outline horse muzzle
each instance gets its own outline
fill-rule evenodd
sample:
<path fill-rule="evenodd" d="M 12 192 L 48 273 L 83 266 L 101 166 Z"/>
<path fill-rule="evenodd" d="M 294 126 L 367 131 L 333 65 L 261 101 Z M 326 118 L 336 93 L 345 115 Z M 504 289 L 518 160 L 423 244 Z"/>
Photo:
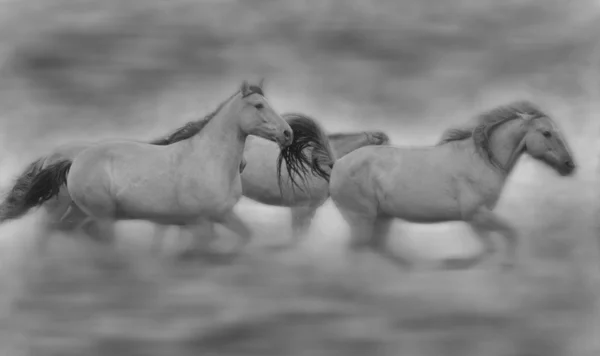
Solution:
<path fill-rule="evenodd" d="M 560 165 L 559 170 L 559 174 L 562 176 L 570 176 L 574 174 L 577 168 L 573 160 L 569 159 L 567 160 L 566 160 Z"/>

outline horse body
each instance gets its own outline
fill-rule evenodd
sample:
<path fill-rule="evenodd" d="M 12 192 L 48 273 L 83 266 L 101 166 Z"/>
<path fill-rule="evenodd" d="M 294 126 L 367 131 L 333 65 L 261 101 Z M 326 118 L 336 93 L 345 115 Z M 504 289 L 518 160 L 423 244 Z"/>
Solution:
<path fill-rule="evenodd" d="M 290 126 L 267 103 L 259 86 L 251 86 L 244 82 L 239 90 L 222 104 L 201 123 L 189 123 L 177 133 L 159 142 L 147 143 L 131 141 L 113 141 L 100 143 L 84 149 L 71 160 L 67 159 L 52 164 L 36 174 L 24 195 L 20 216 L 32 207 L 41 205 L 59 194 L 62 184 L 66 184 L 72 204 L 96 221 L 112 222 L 122 220 L 141 219 L 163 224 L 176 224 L 192 228 L 208 219 L 239 230 L 239 219 L 231 210 L 242 195 L 240 173 L 244 165 L 243 152 L 247 135 L 255 135 L 279 143 L 287 169 L 293 171 L 304 167 L 293 160 L 300 159 L 293 150 L 294 134 Z"/>
<path fill-rule="evenodd" d="M 312 173 L 306 175 L 304 189 L 295 189 L 291 183 L 287 172 L 282 172 L 281 178 L 284 182 L 280 190 L 277 184 L 276 148 L 271 142 L 257 138 L 251 138 L 246 145 L 244 156 L 249 164 L 241 175 L 242 179 L 243 195 L 251 199 L 264 204 L 291 208 L 308 205 L 318 208 L 329 198 L 329 183 L 327 179 Z M 358 133 L 344 133 L 328 135 L 327 138 L 330 145 L 327 163 L 318 162 L 324 170 L 330 171 L 329 162 L 333 162 L 337 159 L 358 148 L 367 145 L 382 145 L 388 143 L 389 139 L 383 132 L 362 132 Z M 313 148 L 305 148 L 304 153 L 311 161 L 313 158 Z M 282 116 L 288 118 L 289 113 Z"/>
<path fill-rule="evenodd" d="M 72 200 L 89 215 L 97 219 L 108 219 L 121 220 L 142 219 L 161 224 L 187 225 L 194 223 L 198 216 L 217 217 L 230 210 L 241 197 L 241 185 L 239 177 L 239 170 L 245 137 L 235 130 L 227 129 L 230 134 L 226 139 L 220 135 L 210 135 L 211 131 L 208 127 L 189 141 L 181 142 L 167 146 L 155 146 L 131 141 L 111 142 L 96 145 L 82 152 L 74 159 L 67 182 Z M 218 144 L 227 144 L 228 150 L 219 149 Z M 215 154 L 220 160 L 214 160 Z"/>
<path fill-rule="evenodd" d="M 462 130 L 449 139 L 444 138 L 439 145 L 431 147 L 364 147 L 354 151 L 336 161 L 330 180 L 330 192 L 332 199 L 351 229 L 351 248 L 356 250 L 368 247 L 401 266 L 408 267 L 408 262 L 386 250 L 384 241 L 395 218 L 417 223 L 464 221 L 468 223 L 484 244 L 485 250 L 482 255 L 457 267 L 471 265 L 493 250 L 488 234 L 493 230 L 502 233 L 510 244 L 505 266 L 511 266 L 515 260 L 517 234 L 512 225 L 493 212 L 500 197 L 507 178 L 518 159 L 525 152 L 553 167 L 562 175 L 571 175 L 575 167 L 570 153 L 555 125 L 545 114 L 528 102 L 518 102 L 505 107 L 501 107 L 481 115 L 478 125 L 468 130 L 467 134 Z"/>
<path fill-rule="evenodd" d="M 268 205 L 291 208 L 291 218 L 292 238 L 289 244 L 285 244 L 277 247 L 290 247 L 298 243 L 308 230 L 317 210 L 324 204 L 329 197 L 329 178 L 310 172 L 305 176 L 303 189 L 296 189 L 290 179 L 289 173 L 283 171 L 281 175 L 282 185 L 278 187 L 276 180 L 277 172 L 275 156 L 276 151 L 273 143 L 253 137 L 246 146 L 245 154 L 248 164 L 241 176 L 243 195 L 255 201 Z M 328 149 L 307 147 L 302 151 L 308 160 L 319 166 L 325 171 L 330 172 L 331 166 L 335 160 L 360 147 L 368 145 L 387 145 L 390 139 L 385 133 L 378 131 L 370 131 L 368 132 L 336 133 L 326 136 L 328 143 Z M 283 118 L 306 117 L 300 114 L 284 114 Z"/>
<path fill-rule="evenodd" d="M 347 185 L 343 190 L 358 189 L 357 195 L 340 195 L 339 200 L 349 199 L 354 200 L 351 205 L 368 204 L 369 199 L 376 199 L 378 205 L 370 205 L 373 214 L 379 213 L 399 217 L 404 220 L 417 223 L 446 222 L 460 220 L 464 214 L 459 203 L 461 191 L 461 182 L 469 182 L 469 187 L 480 196 L 482 204 L 492 209 L 499 198 L 506 177 L 497 173 L 476 156 L 474 148 L 470 142 L 461 142 L 454 145 L 448 145 L 437 148 L 431 147 L 406 148 L 369 146 L 359 149 L 353 154 L 340 159 L 335 165 L 340 165 L 339 170 L 353 177 L 342 182 Z"/>
<path fill-rule="evenodd" d="M 272 142 L 256 137 L 248 137 L 244 149 L 245 162 L 248 162 L 241 173 L 241 187 L 243 195 L 259 202 L 277 206 L 297 206 L 301 204 L 309 204 L 318 199 L 327 199 L 327 187 L 330 169 L 335 159 L 325 132 L 315 120 L 305 115 L 288 113 L 282 115 L 294 132 L 294 141 L 292 145 L 291 154 L 298 157 L 297 161 L 288 159 L 281 152 L 278 157 L 276 146 Z M 235 225 L 227 226 L 241 235 L 251 235 L 249 228 L 235 213 L 231 213 L 236 219 Z M 204 237 L 202 241 L 195 239 L 195 249 L 199 251 L 205 248 L 205 244 L 211 240 Z M 203 225 L 209 230 L 208 235 L 215 239 L 213 224 L 209 221 L 204 221 Z M 158 232 L 155 236 L 154 246 L 156 250 L 160 250 L 162 232 Z M 283 160 L 293 162 L 286 165 L 286 170 L 279 169 Z M 321 188 L 321 194 L 314 190 L 316 182 Z M 194 254 L 193 249 L 186 252 Z"/>
<path fill-rule="evenodd" d="M 113 224 L 92 219 L 74 203 L 66 187 L 61 187 L 56 197 L 47 201 L 43 206 L 45 212 L 42 223 L 46 231 L 57 231 L 70 232 L 77 228 L 82 228 L 84 232 L 97 241 L 112 241 L 114 237 L 114 228 Z M 63 160 L 73 160 L 79 153 L 99 143 L 79 141 L 58 146 L 48 155 L 33 162 L 24 170 L 16 180 L 15 185 L 9 195 L 8 202 L 13 201 L 18 202 L 21 192 L 29 186 L 31 178 L 41 170 L 53 164 Z M 165 146 L 181 141 L 202 128 L 209 117 L 196 121 L 187 123 L 184 127 L 165 137 L 150 141 L 151 145 Z M 19 210 L 12 208 L 6 201 L 1 206 L 4 213 L 8 212 L 19 215 Z M 45 250 L 49 242 L 51 234 L 39 240 L 39 247 L 41 251 Z M 241 174 L 247 162 L 243 158 L 239 168 Z M 165 229 L 158 229 L 157 234 L 163 233 Z M 149 177 L 154 173 L 150 172 Z M 2 218 L 9 218 L 7 215 Z"/>
<path fill-rule="evenodd" d="M 281 175 L 282 185 L 279 190 L 277 175 L 277 150 L 271 142 L 257 138 L 253 138 L 248 141 L 244 155 L 249 163 L 244 171 L 241 175 L 242 191 L 244 196 L 261 203 L 274 206 L 288 207 L 307 204 L 313 204 L 317 201 L 328 199 L 328 180 L 311 173 L 306 176 L 305 185 L 304 189 L 299 189 L 292 187 L 288 172 L 282 171 Z M 310 159 L 312 156 L 310 152 L 305 152 Z M 329 171 L 329 167 L 324 168 Z"/>
<path fill-rule="evenodd" d="M 244 82 L 241 91 L 225 104 L 203 130 L 187 140 L 166 146 L 161 146 L 129 141 L 108 142 L 96 145 L 85 150 L 74 159 L 67 178 L 67 186 L 74 203 L 90 216 L 98 220 L 118 220 L 141 219 L 163 224 L 195 225 L 199 220 L 206 218 L 216 221 L 226 219 L 241 196 L 241 186 L 239 173 L 246 137 L 251 134 L 257 134 L 286 146 L 291 145 L 292 131 L 288 124 L 268 106 L 261 92 L 251 92 Z M 252 111 L 252 115 L 245 115 L 245 111 Z M 251 97 L 249 104 L 244 98 Z"/>

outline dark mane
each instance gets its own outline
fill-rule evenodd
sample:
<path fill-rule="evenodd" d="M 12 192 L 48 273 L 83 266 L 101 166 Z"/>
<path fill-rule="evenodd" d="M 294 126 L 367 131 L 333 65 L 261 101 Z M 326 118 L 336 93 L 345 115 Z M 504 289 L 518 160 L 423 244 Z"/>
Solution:
<path fill-rule="evenodd" d="M 543 112 L 534 104 L 528 101 L 517 101 L 509 104 L 500 106 L 491 110 L 482 113 L 476 117 L 477 126 L 473 130 L 473 138 L 475 146 L 480 154 L 487 162 L 503 171 L 504 169 L 494 156 L 490 146 L 490 139 L 491 135 L 496 128 L 509 121 L 517 119 L 522 119 L 524 115 L 532 118 L 547 117 L 547 115 Z"/>
<path fill-rule="evenodd" d="M 504 170 L 494 156 L 490 146 L 490 139 L 491 135 L 496 128 L 507 122 L 527 116 L 531 118 L 548 117 L 538 106 L 528 101 L 521 100 L 497 107 L 493 109 L 486 111 L 476 116 L 472 125 L 464 125 L 460 128 L 452 128 L 445 131 L 437 145 L 442 145 L 449 142 L 463 140 L 472 137 L 476 148 L 480 155 L 490 164 L 502 170 Z"/>
<path fill-rule="evenodd" d="M 297 187 L 302 190 L 296 179 L 298 176 L 306 186 L 306 175 L 310 173 L 329 181 L 329 172 L 323 170 L 318 162 L 311 161 L 303 151 L 307 148 L 313 148 L 314 151 L 320 151 L 330 158 L 332 164 L 335 159 L 329 145 L 329 139 L 325 132 L 315 120 L 303 114 L 295 113 L 286 113 L 281 116 L 288 122 L 294 133 L 294 138 L 292 144 L 286 148 L 282 149 L 277 159 L 277 174 L 279 178 L 279 182 L 280 190 L 282 190 L 281 179 L 281 166 L 283 161 L 285 161 L 289 178 L 292 184 L 292 188 Z"/>
<path fill-rule="evenodd" d="M 204 118 L 202 119 L 188 122 L 183 126 L 177 129 L 171 133 L 164 137 L 156 139 L 150 142 L 150 144 L 164 146 L 168 145 L 184 140 L 188 139 L 197 134 L 207 124 L 210 119 Z"/>
<path fill-rule="evenodd" d="M 472 137 L 473 127 L 469 128 L 451 128 L 444 131 L 440 139 L 436 145 L 438 146 L 446 144 L 450 142 L 461 141 L 466 139 Z"/>

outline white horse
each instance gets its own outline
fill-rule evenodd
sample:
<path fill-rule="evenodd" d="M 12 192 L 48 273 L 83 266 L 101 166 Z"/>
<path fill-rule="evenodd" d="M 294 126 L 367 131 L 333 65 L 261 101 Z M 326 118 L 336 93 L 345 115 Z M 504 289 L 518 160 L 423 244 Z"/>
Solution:
<path fill-rule="evenodd" d="M 428 223 L 462 221 L 468 223 L 484 245 L 484 251 L 473 259 L 461 260 L 447 260 L 443 265 L 447 268 L 466 268 L 475 264 L 495 250 L 489 235 L 493 231 L 501 233 L 508 242 L 507 254 L 502 266 L 506 268 L 513 267 L 516 261 L 518 233 L 511 224 L 493 211 L 498 201 L 507 178 L 520 156 L 525 153 L 555 169 L 561 176 L 571 176 L 575 170 L 574 160 L 566 142 L 553 120 L 532 103 L 524 101 L 518 101 L 505 106 L 501 106 L 478 116 L 476 126 L 472 129 L 447 130 L 438 145 L 431 147 L 385 147 L 367 146 L 354 151 L 336 161 L 331 173 L 330 192 L 332 199 L 351 229 L 351 253 L 367 247 L 397 265 L 408 267 L 410 263 L 387 250 L 385 243 L 391 224 L 396 218 L 417 223 Z"/>
<path fill-rule="evenodd" d="M 278 143 L 283 152 L 292 144 L 294 136 L 292 129 L 271 107 L 265 98 L 261 87 L 248 84 L 245 80 L 236 94 L 221 104 L 210 117 L 204 128 L 189 138 L 166 146 L 132 141 L 113 141 L 96 144 L 82 151 L 71 160 L 62 160 L 43 169 L 35 175 L 29 189 L 23 193 L 22 210 L 26 211 L 35 206 L 41 205 L 58 194 L 64 183 L 73 202 L 71 211 L 79 209 L 96 221 L 109 224 L 121 220 L 144 220 L 160 224 L 179 225 L 193 230 L 205 220 L 224 224 L 236 232 L 245 228 L 233 211 L 233 207 L 241 197 L 241 180 L 239 171 L 243 156 L 245 142 L 248 135 L 255 135 Z M 246 241 L 241 241 L 236 250 L 240 251 Z M 285 155 L 290 160 L 295 157 L 292 152 Z"/>
<path fill-rule="evenodd" d="M 279 187 L 276 180 L 278 169 L 276 160 L 277 150 L 271 142 L 257 138 L 247 143 L 245 154 L 248 164 L 242 175 L 242 188 L 244 196 L 258 202 L 268 205 L 291 208 L 291 218 L 292 240 L 287 244 L 276 246 L 276 248 L 282 248 L 294 246 L 305 236 L 317 211 L 326 201 L 329 197 L 329 177 L 323 177 L 316 174 L 308 174 L 301 189 L 295 189 L 287 172 L 280 176 L 287 183 Z M 327 135 L 331 148 L 329 152 L 323 150 L 319 152 L 328 156 L 324 161 L 332 162 L 360 147 L 368 145 L 387 145 L 390 139 L 385 133 L 378 131 L 370 131 L 368 132 L 338 133 Z M 305 154 L 313 159 L 317 151 L 306 149 Z M 305 116 L 300 114 L 285 114 L 284 117 L 300 117 Z M 323 169 L 330 173 L 331 168 L 326 165 L 322 165 Z"/>
<path fill-rule="evenodd" d="M 254 137 L 248 137 L 244 151 L 247 163 L 249 156 L 252 161 L 251 165 L 246 165 L 242 175 L 242 194 L 248 197 L 246 183 L 247 179 L 244 175 L 248 168 L 252 166 L 254 175 L 258 174 L 262 176 L 250 180 L 252 187 L 261 184 L 264 189 L 263 201 L 276 205 L 289 204 L 293 206 L 294 202 L 305 204 L 312 200 L 322 200 L 327 199 L 327 187 L 330 171 L 336 156 L 330 146 L 326 133 L 315 120 L 305 115 L 288 113 L 281 115 L 294 131 L 294 142 L 289 150 L 281 151 L 272 142 Z M 184 251 L 184 256 L 192 256 L 197 253 L 201 253 L 216 237 L 213 224 L 205 221 L 205 235 L 201 237 L 197 235 L 192 241 L 192 246 Z M 156 253 L 160 251 L 166 227 L 156 229 L 154 244 Z M 248 240 L 251 236 L 251 230 L 246 226 L 244 231 Z M 281 170 L 281 165 L 283 160 L 294 164 L 286 164 L 287 170 Z M 287 159 L 288 153 L 294 157 Z M 254 192 L 262 188 L 252 188 Z M 348 149 L 347 145 L 342 145 L 344 149 Z"/>
<path fill-rule="evenodd" d="M 280 171 L 282 156 L 278 157 L 279 151 L 273 143 L 266 140 L 254 137 L 248 139 L 244 152 L 247 164 L 241 175 L 243 196 L 267 205 L 291 208 L 292 240 L 287 244 L 273 246 L 277 249 L 286 248 L 296 245 L 306 233 L 317 211 L 329 197 L 329 174 L 335 160 L 360 147 L 368 145 L 385 145 L 389 143 L 388 135 L 380 131 L 373 131 L 327 134 L 315 120 L 306 115 L 297 113 L 287 113 L 282 115 L 290 125 L 295 133 L 301 133 L 308 145 L 295 145 L 297 149 L 301 150 L 306 162 L 304 167 L 312 167 L 312 172 L 304 170 L 301 178 L 298 172 Z M 201 252 L 212 238 L 193 239 L 193 245 L 186 252 L 192 255 L 197 251 Z M 158 252 L 165 235 L 163 231 L 157 229 L 154 244 Z M 207 234 L 215 238 L 213 226 L 207 226 Z M 301 186 L 297 180 L 301 180 Z"/>
<path fill-rule="evenodd" d="M 114 240 L 114 224 L 97 221 L 88 217 L 85 213 L 74 204 L 66 188 L 61 188 L 57 195 L 43 204 L 44 213 L 41 222 L 43 231 L 51 233 L 38 240 L 38 249 L 41 253 L 46 250 L 53 232 L 57 231 L 66 232 L 72 232 L 77 229 L 82 229 L 84 233 L 97 242 L 110 242 Z M 96 144 L 89 142 L 74 142 L 56 147 L 51 153 L 32 162 L 19 175 L 15 180 L 12 187 L 0 205 L 0 221 L 17 218 L 25 213 L 22 199 L 24 194 L 29 189 L 35 175 L 45 168 L 64 159 L 72 160 L 82 151 Z M 149 143 L 156 145 L 169 145 L 190 137 L 189 131 L 191 126 L 199 131 L 209 120 L 205 118 L 198 121 L 189 122 L 181 128 L 166 137 L 154 140 Z M 246 160 L 242 159 L 240 166 L 240 174 L 246 165 Z"/>

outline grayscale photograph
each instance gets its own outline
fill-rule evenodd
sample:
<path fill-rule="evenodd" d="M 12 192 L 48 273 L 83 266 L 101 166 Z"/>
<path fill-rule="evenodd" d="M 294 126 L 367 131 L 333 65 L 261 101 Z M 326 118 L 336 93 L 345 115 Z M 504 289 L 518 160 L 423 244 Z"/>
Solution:
<path fill-rule="evenodd" d="M 1 0 L 0 11 L 0 356 L 600 356 L 600 0 Z"/>

